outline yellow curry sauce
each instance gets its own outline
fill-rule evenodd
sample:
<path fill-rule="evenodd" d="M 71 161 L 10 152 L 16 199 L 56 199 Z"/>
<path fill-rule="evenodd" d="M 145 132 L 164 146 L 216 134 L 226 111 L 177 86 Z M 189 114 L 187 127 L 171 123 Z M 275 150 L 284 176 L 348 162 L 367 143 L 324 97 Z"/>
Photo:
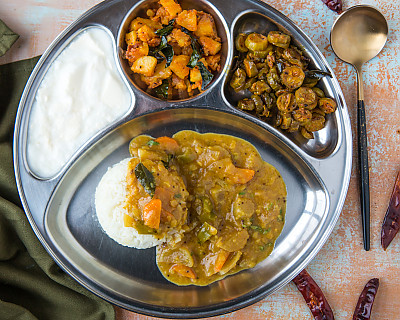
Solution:
<path fill-rule="evenodd" d="M 286 208 L 286 189 L 284 181 L 277 170 L 271 165 L 263 161 L 256 149 L 248 142 L 232 136 L 211 133 L 201 134 L 191 131 L 180 131 L 171 138 L 163 137 L 156 139 L 146 136 L 140 136 L 133 139 L 130 145 L 130 151 L 133 158 L 127 180 L 132 179 L 132 168 L 140 161 L 149 166 L 149 170 L 156 178 L 156 189 L 167 184 L 171 185 L 169 197 L 162 199 L 162 209 L 168 205 L 164 201 L 180 202 L 181 218 L 187 206 L 187 223 L 177 223 L 173 226 L 167 221 L 161 221 L 160 228 L 171 229 L 184 234 L 179 242 L 165 242 L 157 248 L 157 265 L 166 279 L 178 285 L 207 285 L 228 275 L 253 267 L 264 259 L 272 252 L 274 244 L 283 228 Z M 144 197 L 143 190 L 129 190 L 128 182 L 129 200 L 135 202 L 137 197 Z M 161 163 L 158 169 L 146 161 L 150 160 Z M 136 221 L 143 221 L 143 213 L 137 212 Z M 166 171 L 174 171 L 173 175 L 160 173 Z M 179 182 L 178 176 L 182 177 L 185 187 Z M 153 200 L 159 197 L 155 191 Z M 148 201 L 152 200 L 147 196 Z"/>

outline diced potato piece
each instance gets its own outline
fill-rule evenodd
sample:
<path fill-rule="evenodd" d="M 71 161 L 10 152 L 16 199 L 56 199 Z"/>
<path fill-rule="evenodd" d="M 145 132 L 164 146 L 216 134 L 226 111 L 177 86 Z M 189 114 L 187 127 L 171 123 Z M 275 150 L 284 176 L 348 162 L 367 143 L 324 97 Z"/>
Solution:
<path fill-rule="evenodd" d="M 145 56 L 138 58 L 132 65 L 131 70 L 136 73 L 142 74 L 146 76 L 152 76 L 154 73 L 155 68 L 157 64 L 157 60 L 155 57 L 149 56 Z"/>
<path fill-rule="evenodd" d="M 165 59 L 164 61 L 157 65 L 152 76 L 143 76 L 142 75 L 141 80 L 147 84 L 149 89 L 155 88 L 156 87 L 162 84 L 162 80 L 166 79 L 170 77 L 172 73 L 170 67 L 165 67 L 166 63 Z"/>
<path fill-rule="evenodd" d="M 124 227 L 132 227 L 134 222 L 134 218 L 129 215 L 125 214 L 124 215 L 123 219 L 124 225 Z"/>
<path fill-rule="evenodd" d="M 191 41 L 190 36 L 185 33 L 179 29 L 175 28 L 174 28 L 171 33 L 168 37 L 168 40 L 175 40 L 180 47 L 186 47 L 191 45 Z"/>
<path fill-rule="evenodd" d="M 173 0 L 160 0 L 159 3 L 164 7 L 171 17 L 171 18 L 175 18 L 182 10 L 181 6 Z"/>
<path fill-rule="evenodd" d="M 230 231 L 228 227 L 225 232 L 222 235 L 217 241 L 216 245 L 221 248 L 229 252 L 234 252 L 243 249 L 246 244 L 249 237 L 249 235 L 246 229 L 242 229 L 241 231 L 234 230 L 234 229 L 231 230 Z"/>
<path fill-rule="evenodd" d="M 218 54 L 216 55 L 212 55 L 205 57 L 205 59 L 208 65 L 209 69 L 213 70 L 214 71 L 219 71 L 221 68 L 220 62 L 221 56 L 222 55 Z"/>
<path fill-rule="evenodd" d="M 247 218 L 251 218 L 255 210 L 255 206 L 253 201 L 250 199 L 242 197 L 239 196 L 233 203 L 233 214 L 236 220 L 246 219 Z"/>
<path fill-rule="evenodd" d="M 188 267 L 193 267 L 194 263 L 193 257 L 192 257 L 188 248 L 184 246 L 182 246 L 175 249 L 163 250 L 161 253 L 158 257 L 158 262 L 168 263 L 179 264 L 184 265 Z"/>
<path fill-rule="evenodd" d="M 189 30 L 190 31 L 196 31 L 198 27 L 197 24 L 197 11 L 195 10 L 185 10 L 180 13 L 176 19 L 176 23 L 181 26 Z"/>
<path fill-rule="evenodd" d="M 203 12 L 200 14 L 199 12 L 199 15 L 197 23 L 197 30 L 194 32 L 197 37 L 208 36 L 208 37 L 217 38 L 217 33 L 213 17 L 209 14 Z"/>
<path fill-rule="evenodd" d="M 173 74 L 171 79 L 172 81 L 172 85 L 175 89 L 183 91 L 187 89 L 187 86 L 185 81 L 181 79 L 177 76 L 174 74 Z"/>
<path fill-rule="evenodd" d="M 126 59 L 127 59 L 132 63 L 141 57 L 147 56 L 149 52 L 149 45 L 148 47 L 147 43 L 139 43 L 139 42 L 134 45 L 133 46 L 129 45 L 126 52 Z"/>
<path fill-rule="evenodd" d="M 125 36 L 125 41 L 129 47 L 130 44 L 132 46 L 136 44 L 137 42 L 137 33 L 136 31 L 132 31 L 128 33 Z"/>
<path fill-rule="evenodd" d="M 171 18 L 169 14 L 164 7 L 160 6 L 156 12 L 156 15 L 152 18 L 153 20 L 161 22 L 161 24 L 166 25 L 167 25 L 172 18 Z"/>
<path fill-rule="evenodd" d="M 147 42 L 156 37 L 158 37 L 157 36 L 153 30 L 147 25 L 145 25 L 143 26 L 137 30 L 137 34 L 139 39 L 144 42 Z"/>
<path fill-rule="evenodd" d="M 140 17 L 136 17 L 130 24 L 129 31 L 136 31 L 142 27 L 142 26 L 146 25 L 152 29 L 154 31 L 158 29 L 162 28 L 162 26 L 159 22 L 149 19 L 142 18 Z"/>
<path fill-rule="evenodd" d="M 174 56 L 172 61 L 170 65 L 170 68 L 179 78 L 184 79 L 189 75 L 189 69 L 187 65 L 190 59 L 190 57 L 185 55 L 177 55 L 179 56 Z"/>
<path fill-rule="evenodd" d="M 203 50 L 206 56 L 211 56 L 215 55 L 220 51 L 221 47 L 221 43 L 212 39 L 212 38 L 204 36 L 203 36 L 199 38 L 199 41 L 202 46 L 203 46 Z"/>
<path fill-rule="evenodd" d="M 190 82 L 194 83 L 199 82 L 201 83 L 202 81 L 202 79 L 200 71 L 198 67 L 196 67 L 190 70 Z"/>

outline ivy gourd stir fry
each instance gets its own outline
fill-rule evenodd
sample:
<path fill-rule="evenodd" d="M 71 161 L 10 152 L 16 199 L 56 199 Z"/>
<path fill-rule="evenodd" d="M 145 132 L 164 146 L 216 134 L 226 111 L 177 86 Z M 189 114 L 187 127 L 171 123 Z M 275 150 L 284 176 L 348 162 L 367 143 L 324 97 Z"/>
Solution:
<path fill-rule="evenodd" d="M 238 54 L 234 72 L 230 81 L 230 86 L 237 92 L 251 93 L 250 97 L 242 99 L 237 103 L 237 108 L 249 112 L 283 130 L 289 132 L 299 131 L 305 139 L 313 139 L 313 132 L 325 128 L 326 114 L 333 113 L 336 109 L 336 103 L 333 99 L 326 97 L 323 91 L 316 86 L 321 78 L 325 76 L 331 76 L 330 73 L 317 70 L 308 70 L 308 60 L 297 47 L 291 44 L 291 36 L 279 31 L 270 31 L 267 36 L 258 33 L 240 34 L 235 38 L 235 46 Z"/>
<path fill-rule="evenodd" d="M 220 71 L 221 49 L 221 40 L 218 36 L 214 20 L 210 14 L 192 9 L 184 10 L 175 0 L 160 0 L 158 8 L 146 10 L 147 18 L 138 17 L 132 20 L 129 27 L 129 32 L 124 36 L 127 47 L 125 57 L 128 61 L 131 70 L 140 76 L 140 80 L 145 84 L 148 93 L 163 99 L 181 99 L 189 97 L 204 91 L 213 79 L 215 72 Z"/>

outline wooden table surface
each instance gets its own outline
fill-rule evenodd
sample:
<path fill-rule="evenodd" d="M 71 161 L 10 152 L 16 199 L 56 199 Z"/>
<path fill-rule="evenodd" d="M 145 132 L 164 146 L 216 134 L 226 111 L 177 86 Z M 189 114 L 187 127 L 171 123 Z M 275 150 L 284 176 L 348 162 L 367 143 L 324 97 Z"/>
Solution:
<path fill-rule="evenodd" d="M 356 80 L 355 71 L 335 57 L 329 42 L 329 32 L 337 14 L 327 9 L 321 0 L 266 0 L 267 3 L 279 10 L 292 20 L 314 41 L 334 70 L 345 96 L 352 122 L 353 142 L 353 165 L 350 186 L 342 213 L 329 239 L 307 268 L 309 272 L 324 291 L 337 319 L 351 319 L 358 297 L 366 282 L 371 278 L 376 277 L 380 278 L 380 288 L 373 308 L 372 319 L 400 319 L 400 234 L 392 243 L 386 252 L 380 247 L 380 231 L 396 175 L 400 167 L 400 32 L 400 0 L 365 0 L 364 3 L 372 5 L 380 9 L 388 21 L 390 31 L 387 44 L 380 54 L 364 66 L 364 82 L 366 113 L 368 127 L 371 198 L 371 251 L 367 252 L 363 250 L 362 239 L 357 167 L 356 130 Z M 51 41 L 67 26 L 85 11 L 100 1 L 96 0 L 0 0 L 0 18 L 21 37 L 7 54 L 0 58 L 0 65 L 42 54 Z M 238 311 L 211 319 L 313 319 L 302 297 L 293 284 L 291 283 L 282 289 L 272 294 L 255 304 Z M 142 320 L 151 318 L 116 308 L 117 319 L 129 319 Z M 344 0 L 344 9 L 360 3 L 355 0 Z"/>

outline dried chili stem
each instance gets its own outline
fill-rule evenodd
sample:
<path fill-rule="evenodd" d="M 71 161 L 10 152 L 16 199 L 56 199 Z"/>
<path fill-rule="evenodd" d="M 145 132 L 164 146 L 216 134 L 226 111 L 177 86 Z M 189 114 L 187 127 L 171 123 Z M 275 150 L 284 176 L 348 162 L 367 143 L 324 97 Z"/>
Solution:
<path fill-rule="evenodd" d="M 306 270 L 302 270 L 293 280 L 293 281 L 303 296 L 313 315 L 316 320 L 333 320 L 334 316 L 331 308 L 322 291 Z"/>

